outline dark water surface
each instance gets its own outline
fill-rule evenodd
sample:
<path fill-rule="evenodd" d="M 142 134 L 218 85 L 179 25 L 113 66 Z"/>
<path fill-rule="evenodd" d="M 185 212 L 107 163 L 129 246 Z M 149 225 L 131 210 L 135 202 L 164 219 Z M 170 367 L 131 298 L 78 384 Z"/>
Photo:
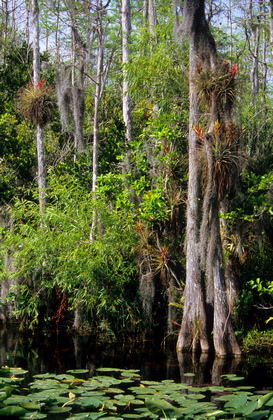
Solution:
<path fill-rule="evenodd" d="M 234 373 L 245 378 L 245 384 L 254 386 L 259 389 L 273 388 L 273 359 L 265 354 L 246 355 L 240 359 L 223 360 L 202 355 L 197 359 L 192 359 L 191 355 L 180 355 L 178 358 L 175 349 L 175 339 L 171 341 L 157 342 L 157 340 L 149 340 L 125 339 L 120 342 L 111 341 L 107 342 L 100 341 L 93 336 L 80 336 L 61 333 L 57 334 L 52 332 L 42 333 L 23 334 L 7 329 L 3 329 L 0 334 L 0 366 L 20 367 L 29 371 L 31 375 L 42 373 L 63 373 L 71 369 L 88 369 L 91 377 L 95 374 L 98 367 L 113 367 L 125 369 L 139 369 L 142 380 L 160 381 L 166 379 L 172 379 L 177 382 L 185 382 L 196 384 L 220 383 L 222 374 Z M 187 376 L 188 373 L 195 373 L 195 376 Z"/>

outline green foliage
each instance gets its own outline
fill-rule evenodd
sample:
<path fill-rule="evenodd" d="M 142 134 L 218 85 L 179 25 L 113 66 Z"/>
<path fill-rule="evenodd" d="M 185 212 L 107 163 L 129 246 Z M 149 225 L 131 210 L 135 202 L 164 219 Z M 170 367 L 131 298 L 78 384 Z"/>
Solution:
<path fill-rule="evenodd" d="M 245 352 L 250 353 L 256 354 L 267 355 L 267 356 L 272 353 L 273 337 L 273 333 L 272 329 L 268 329 L 267 331 L 262 331 L 255 329 L 250 331 L 246 334 L 246 335 L 243 340 L 243 348 Z"/>
<path fill-rule="evenodd" d="M 13 100 L 19 89 L 31 80 L 32 51 L 32 49 L 24 42 L 18 42 L 10 44 L 4 45 L 4 56 L 0 65 L 0 113 L 4 112 L 13 105 L 10 104 Z"/>
<path fill-rule="evenodd" d="M 141 33 L 137 46 L 137 49 L 132 52 L 132 61 L 126 65 L 126 69 L 131 86 L 130 93 L 136 102 L 147 101 L 149 107 L 155 105 L 163 112 L 167 112 L 175 106 L 187 106 L 188 102 L 184 93 L 188 90 L 186 74 L 181 67 L 181 62 L 186 62 L 185 50 L 179 50 L 179 46 L 173 42 L 170 32 L 167 39 L 159 43 L 151 41 L 149 33 L 145 30 Z M 147 53 L 147 45 L 149 45 L 149 53 Z M 147 91 L 149 94 L 147 98 Z"/>
<path fill-rule="evenodd" d="M 92 194 L 79 184 L 76 178 L 63 176 L 57 179 L 53 174 L 49 180 L 48 205 L 44 214 L 40 215 L 36 203 L 26 200 L 18 201 L 12 210 L 12 217 L 14 221 L 14 231 L 6 233 L 5 245 L 6 249 L 16 249 L 14 256 L 15 272 L 2 274 L 22 279 L 12 292 L 15 293 L 18 307 L 17 316 L 30 327 L 35 323 L 44 322 L 54 317 L 54 303 L 58 289 L 68 297 L 68 313 L 72 313 L 80 301 L 86 315 L 85 321 L 93 323 L 95 329 L 101 321 L 106 321 L 113 330 L 118 330 L 130 319 L 132 329 L 138 312 L 134 308 L 136 301 L 130 302 L 135 293 L 134 277 L 136 272 L 133 255 L 136 235 L 135 225 L 132 213 L 128 212 L 128 207 L 121 193 L 109 203 L 104 192 L 98 190 L 97 199 L 93 200 Z M 98 228 L 95 241 L 90 242 L 89 236 L 94 210 L 99 214 Z"/>
<path fill-rule="evenodd" d="M 164 190 L 158 188 L 150 191 L 144 194 L 142 204 L 141 202 L 139 215 L 141 219 L 148 222 L 152 225 L 155 223 L 159 223 L 163 221 L 169 220 L 170 209 L 168 209 Z"/>
<path fill-rule="evenodd" d="M 20 122 L 14 114 L 6 112 L 0 115 L 0 157 L 1 161 L 0 172 L 0 203 L 7 202 L 18 192 L 18 188 L 24 184 L 29 183 L 32 181 L 34 173 L 33 169 L 35 164 L 35 147 L 33 139 L 33 134 L 25 122 Z"/>

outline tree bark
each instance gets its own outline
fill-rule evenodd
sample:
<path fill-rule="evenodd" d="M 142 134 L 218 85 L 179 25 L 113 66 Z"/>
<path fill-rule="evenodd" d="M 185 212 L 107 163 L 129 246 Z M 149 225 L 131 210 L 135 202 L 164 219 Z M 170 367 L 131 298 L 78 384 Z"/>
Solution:
<path fill-rule="evenodd" d="M 71 20 L 71 29 L 72 47 L 71 51 L 72 59 L 71 86 L 73 111 L 74 129 L 74 147 L 76 152 L 81 153 L 85 150 L 85 145 L 83 129 L 84 117 L 84 63 L 85 53 L 84 44 L 81 38 L 76 20 L 76 12 L 74 4 L 72 0 L 69 0 L 68 4 Z"/>
<path fill-rule="evenodd" d="M 251 34 L 252 44 L 253 44 L 251 53 L 252 55 L 252 65 L 250 77 L 251 81 L 251 87 L 252 99 L 258 94 L 259 90 L 259 65 L 260 31 L 260 17 L 258 16 L 254 18 L 253 15 L 253 4 L 252 0 L 249 0 L 248 9 L 248 16 L 250 23 Z"/>
<path fill-rule="evenodd" d="M 143 7 L 143 17 L 145 25 L 146 23 L 148 24 L 149 32 L 152 36 L 155 36 L 156 34 L 156 30 L 155 32 L 157 18 L 156 13 L 156 5 L 155 0 L 144 0 Z"/>
<path fill-rule="evenodd" d="M 186 280 L 183 318 L 177 344 L 177 351 L 197 351 L 208 352 L 212 347 L 217 355 L 222 356 L 229 354 L 241 354 L 233 330 L 227 301 L 222 244 L 220 232 L 219 209 L 219 204 L 221 200 L 217 178 L 215 174 L 215 163 L 216 159 L 214 149 L 215 136 L 212 134 L 216 123 L 222 124 L 222 130 L 226 130 L 226 124 L 230 117 L 230 105 L 227 101 L 221 102 L 219 95 L 212 92 L 206 114 L 210 115 L 208 123 L 207 134 L 196 134 L 201 115 L 200 104 L 200 87 L 197 82 L 200 72 L 204 71 L 211 72 L 216 77 L 218 69 L 226 63 L 218 57 L 215 43 L 205 17 L 205 0 L 185 0 L 183 18 L 183 32 L 189 36 L 190 61 L 190 110 L 189 143 L 189 169 L 187 215 L 186 248 Z M 202 164 L 205 165 L 207 174 L 203 193 L 201 189 Z M 199 158 L 202 152 L 204 157 L 203 161 Z"/>
<path fill-rule="evenodd" d="M 269 19 L 270 37 L 270 44 L 271 58 L 271 62 L 273 62 L 273 0 L 270 0 L 269 3 Z"/>
<path fill-rule="evenodd" d="M 45 151 L 44 134 L 43 129 L 40 124 L 37 124 L 36 129 L 36 146 L 37 150 L 38 170 L 38 179 L 39 199 L 39 203 L 40 211 L 44 212 L 46 204 L 46 170 Z M 33 34 L 33 84 L 36 88 L 40 81 L 40 44 L 39 37 L 40 33 L 39 26 L 39 15 L 38 0 L 32 0 L 32 12 Z"/>
<path fill-rule="evenodd" d="M 93 138 L 93 166 L 92 189 L 93 193 L 96 191 L 96 187 L 98 172 L 98 157 L 99 135 L 99 111 L 101 99 L 102 91 L 102 87 L 103 79 L 102 81 L 103 71 L 103 60 L 104 56 L 103 45 L 103 37 L 102 14 L 102 4 L 101 0 L 99 0 L 97 6 L 97 38 L 98 42 L 97 55 L 97 67 L 96 88 L 95 92 L 94 113 Z"/>
<path fill-rule="evenodd" d="M 127 63 L 129 63 L 130 46 L 131 24 L 131 11 L 130 0 L 122 0 L 121 12 L 122 34 L 122 52 L 123 74 L 123 118 L 125 126 L 125 141 L 127 146 L 129 146 L 133 139 L 132 113 L 131 99 L 129 93 L 129 82 L 126 69 L 125 67 Z"/>

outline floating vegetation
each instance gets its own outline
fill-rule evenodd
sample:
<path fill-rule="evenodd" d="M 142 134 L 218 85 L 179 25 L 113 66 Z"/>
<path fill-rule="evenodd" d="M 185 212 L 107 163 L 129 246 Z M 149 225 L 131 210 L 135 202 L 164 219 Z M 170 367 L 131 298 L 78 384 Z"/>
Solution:
<path fill-rule="evenodd" d="M 273 420 L 273 392 L 261 393 L 255 393 L 251 387 L 240 385 L 235 388 L 233 383 L 242 382 L 243 378 L 235 375 L 222 375 L 223 382 L 230 382 L 231 386 L 204 386 L 196 387 L 167 380 L 161 382 L 151 381 L 142 381 L 138 370 L 128 370 L 112 368 L 105 368 L 97 369 L 98 375 L 84 380 L 81 376 L 88 376 L 88 370 L 70 370 L 65 374 L 41 374 L 35 375 L 32 382 L 26 384 L 26 371 L 22 369 L 5 367 L 0 370 L 0 418 L 39 419 L 45 418 L 49 420 L 67 419 L 71 420 L 96 419 L 106 420 L 131 419 L 172 419 L 221 420 L 234 418 L 258 420 L 263 419 Z"/>

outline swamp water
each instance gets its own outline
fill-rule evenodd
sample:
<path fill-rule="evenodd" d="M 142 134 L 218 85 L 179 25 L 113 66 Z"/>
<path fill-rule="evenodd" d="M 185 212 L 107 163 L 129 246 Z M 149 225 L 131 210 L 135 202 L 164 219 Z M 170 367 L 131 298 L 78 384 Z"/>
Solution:
<path fill-rule="evenodd" d="M 91 337 L 44 334 L 27 336 L 7 331 L 2 331 L 0 343 L 0 365 L 9 367 L 0 370 L 0 417 L 19 418 L 75 419 L 92 418 L 112 419 L 131 418 L 156 418 L 221 419 L 234 417 L 259 419 L 266 418 L 273 420 L 273 394 L 269 394 L 273 387 L 273 361 L 263 356 L 229 360 L 211 359 L 202 355 L 198 361 L 186 355 L 176 358 L 175 343 L 158 343 L 154 341 L 139 342 L 130 340 L 126 343 L 100 342 Z M 254 386 L 260 393 L 254 392 Z"/>

